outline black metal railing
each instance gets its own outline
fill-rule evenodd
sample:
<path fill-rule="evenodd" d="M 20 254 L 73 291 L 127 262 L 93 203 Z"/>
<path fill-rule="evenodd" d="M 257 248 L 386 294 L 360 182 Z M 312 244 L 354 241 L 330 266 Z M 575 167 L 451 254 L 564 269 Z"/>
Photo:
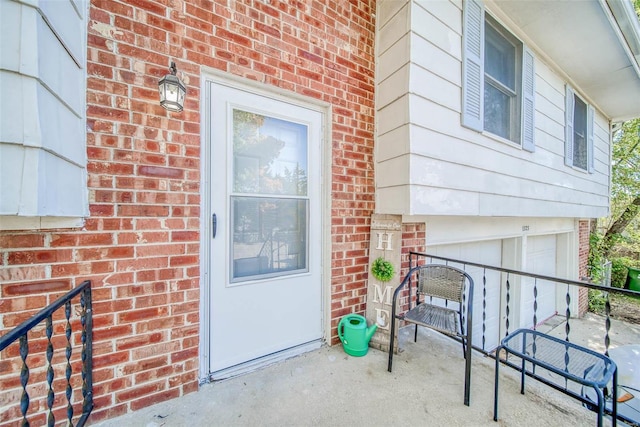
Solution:
<path fill-rule="evenodd" d="M 81 412 L 75 425 L 83 427 L 93 408 L 92 347 L 92 332 L 93 328 L 91 286 L 91 281 L 84 281 L 81 285 L 66 294 L 0 338 L 0 351 L 4 360 L 19 358 L 20 371 L 14 373 L 19 374 L 20 391 L 19 408 L 23 426 L 44 424 L 45 417 L 48 426 L 56 425 L 56 414 L 65 413 L 68 425 L 74 425 L 74 407 L 81 406 Z M 35 370 L 39 374 L 44 368 L 46 387 L 29 383 L 31 373 Z M 74 316 L 72 312 L 73 299 L 79 297 Z M 38 403 L 33 413 L 29 413 L 30 405 L 34 400 Z M 65 350 L 57 349 L 53 345 L 66 342 Z M 64 380 L 56 380 L 56 373 L 63 374 Z M 45 365 L 41 363 L 43 349 L 45 354 Z M 42 323 L 44 323 L 45 340 L 42 336 Z M 80 348 L 80 353 L 74 352 L 74 345 Z M 43 375 L 33 375 L 38 381 Z M 59 395 L 64 388 L 64 398 Z M 74 325 L 80 329 L 74 331 Z M 17 348 L 11 345 L 17 342 Z M 40 404 L 43 399 L 46 405 Z M 60 391 L 56 397 L 56 390 Z M 4 389 L 3 393 L 10 392 Z"/>
<path fill-rule="evenodd" d="M 548 291 L 552 286 L 555 304 L 557 285 L 566 285 L 566 292 L 564 296 L 566 306 L 553 314 L 563 314 L 565 325 L 563 339 L 570 341 L 572 311 L 571 313 L 572 293 L 575 294 L 574 289 L 591 289 L 601 291 L 606 298 L 604 314 L 604 321 L 605 333 L 601 340 L 604 347 L 604 354 L 608 354 L 610 342 L 610 333 L 611 323 L 609 294 L 616 294 L 640 297 L 640 292 L 606 286 L 586 281 L 571 280 L 483 264 L 418 252 L 409 252 L 409 259 L 410 269 L 422 262 L 437 262 L 455 266 L 469 272 L 476 283 L 481 284 L 476 289 L 477 309 L 482 310 L 481 315 L 477 317 L 482 319 L 481 327 L 475 329 L 481 331 L 481 335 L 473 342 L 473 348 L 485 354 L 491 354 L 499 344 L 502 339 L 514 330 L 520 327 L 530 327 L 535 330 L 546 318 L 541 318 L 539 311 L 541 309 L 539 300 L 541 288 Z M 512 301 L 513 293 L 522 291 L 523 286 L 521 282 L 521 278 L 528 278 L 527 291 L 530 291 L 531 306 L 529 312 L 530 318 L 514 326 L 512 322 L 516 315 L 521 315 L 522 304 L 515 306 Z M 498 308 L 499 313 L 491 312 L 487 304 L 487 296 L 490 291 L 492 294 L 499 293 L 501 301 Z M 487 321 L 490 317 L 495 320 L 492 325 Z M 493 335 L 489 334 L 492 329 Z"/>
<path fill-rule="evenodd" d="M 476 297 L 481 301 L 476 309 L 482 309 L 482 316 L 475 316 L 482 319 L 481 329 L 474 325 L 475 330 L 481 330 L 481 336 L 471 340 L 474 349 L 490 357 L 500 357 L 494 354 L 502 339 L 519 328 L 541 329 L 545 323 L 546 315 L 540 318 L 539 313 L 541 306 L 539 299 L 541 290 L 553 292 L 555 312 L 551 318 L 558 316 L 564 317 L 564 337 L 558 337 L 574 344 L 581 344 L 585 347 L 593 347 L 592 343 L 578 343 L 571 340 L 572 302 L 572 294 L 580 296 L 579 289 L 600 291 L 605 296 L 604 313 L 604 335 L 601 342 L 604 355 L 609 355 L 610 335 L 612 326 L 610 296 L 612 294 L 640 297 L 640 292 L 610 287 L 610 270 L 605 266 L 605 285 L 584 281 L 570 280 L 450 258 L 418 252 L 409 252 L 409 269 L 423 263 L 441 263 L 457 267 L 469 273 L 480 286 L 476 288 Z M 583 390 L 576 388 L 576 384 L 565 381 L 563 385 L 555 379 L 543 381 L 549 385 L 585 402 L 589 399 L 582 395 Z M 530 319 L 524 321 L 520 316 L 516 325 L 512 325 L 512 320 L 528 309 L 522 305 L 523 290 L 525 286 L 530 294 L 531 307 L 529 311 Z M 487 296 L 489 292 L 499 294 L 500 303 L 493 313 L 487 302 Z M 617 411 L 617 419 L 634 426 L 640 426 L 639 421 Z M 562 308 L 557 298 L 559 285 L 566 285 L 564 300 L 566 306 Z M 517 364 L 503 359 L 506 365 L 520 371 L 523 365 L 521 361 Z M 515 292 L 520 292 L 520 299 L 512 302 L 512 297 Z M 535 376 L 535 366 L 532 372 L 526 371 L 525 375 Z M 531 282 L 523 285 L 521 278 L 528 278 Z M 487 332 L 491 329 L 498 335 L 492 336 Z M 606 407 L 604 412 L 611 415 L 610 407 Z M 493 319 L 493 325 L 489 325 L 489 318 Z M 600 352 L 601 348 L 592 348 Z M 582 297 L 588 298 L 588 293 Z"/>

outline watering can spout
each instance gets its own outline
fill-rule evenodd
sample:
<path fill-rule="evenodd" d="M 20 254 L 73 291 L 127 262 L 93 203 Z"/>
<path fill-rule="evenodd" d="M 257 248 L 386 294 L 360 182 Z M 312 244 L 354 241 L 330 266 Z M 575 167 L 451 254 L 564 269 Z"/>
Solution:
<path fill-rule="evenodd" d="M 378 326 L 375 322 L 371 327 L 367 328 L 366 335 L 366 342 L 368 343 L 374 334 L 377 329 Z"/>

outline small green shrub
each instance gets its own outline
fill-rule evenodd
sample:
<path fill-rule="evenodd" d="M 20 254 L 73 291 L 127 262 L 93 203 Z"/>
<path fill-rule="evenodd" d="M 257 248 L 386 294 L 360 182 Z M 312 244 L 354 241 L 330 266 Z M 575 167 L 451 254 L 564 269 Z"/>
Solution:
<path fill-rule="evenodd" d="M 395 273 L 394 267 L 392 263 L 388 261 L 381 257 L 376 258 L 372 264 L 371 271 L 374 277 L 382 282 L 386 282 L 391 280 Z"/>
<path fill-rule="evenodd" d="M 623 288 L 627 277 L 628 266 L 632 266 L 633 262 L 629 259 L 625 257 L 618 258 L 612 258 L 612 272 L 611 283 L 612 287 L 619 288 Z"/>
<path fill-rule="evenodd" d="M 589 251 L 587 268 L 589 277 L 592 282 L 600 283 L 604 277 L 603 264 L 606 262 L 603 254 L 603 241 L 602 236 L 596 233 L 590 233 L 590 249 Z"/>
<path fill-rule="evenodd" d="M 606 298 L 602 292 L 598 290 L 594 289 L 589 289 L 588 294 L 588 311 L 595 313 L 602 313 L 605 309 Z"/>

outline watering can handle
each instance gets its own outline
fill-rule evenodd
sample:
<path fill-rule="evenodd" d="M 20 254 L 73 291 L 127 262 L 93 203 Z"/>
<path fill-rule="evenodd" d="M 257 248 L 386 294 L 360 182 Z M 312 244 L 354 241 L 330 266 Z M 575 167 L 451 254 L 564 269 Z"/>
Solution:
<path fill-rule="evenodd" d="M 343 332 L 343 323 L 346 321 L 347 317 L 348 316 L 344 316 L 340 321 L 337 328 L 338 336 L 341 342 L 345 343 Z"/>

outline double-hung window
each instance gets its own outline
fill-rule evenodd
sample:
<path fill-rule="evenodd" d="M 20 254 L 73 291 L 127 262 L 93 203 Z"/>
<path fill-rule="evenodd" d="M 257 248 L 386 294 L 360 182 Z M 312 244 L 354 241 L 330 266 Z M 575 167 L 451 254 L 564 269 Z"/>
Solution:
<path fill-rule="evenodd" d="M 534 115 L 535 111 L 534 98 L 534 57 L 524 44 L 493 18 L 485 13 L 483 4 L 476 0 L 467 0 L 464 6 L 463 42 L 464 46 L 463 71 L 462 125 L 480 132 L 484 131 L 515 143 L 530 151 L 534 151 Z"/>
<path fill-rule="evenodd" d="M 594 169 L 593 134 L 594 109 L 577 96 L 571 86 L 567 85 L 565 97 L 565 164 L 588 172 L 593 173 Z"/>
<path fill-rule="evenodd" d="M 514 142 L 519 142 L 520 136 L 520 106 L 521 90 L 520 77 L 522 45 L 494 21 L 487 16 L 485 22 L 485 41 L 484 45 L 485 55 L 484 80 L 484 129 L 487 131 Z"/>

